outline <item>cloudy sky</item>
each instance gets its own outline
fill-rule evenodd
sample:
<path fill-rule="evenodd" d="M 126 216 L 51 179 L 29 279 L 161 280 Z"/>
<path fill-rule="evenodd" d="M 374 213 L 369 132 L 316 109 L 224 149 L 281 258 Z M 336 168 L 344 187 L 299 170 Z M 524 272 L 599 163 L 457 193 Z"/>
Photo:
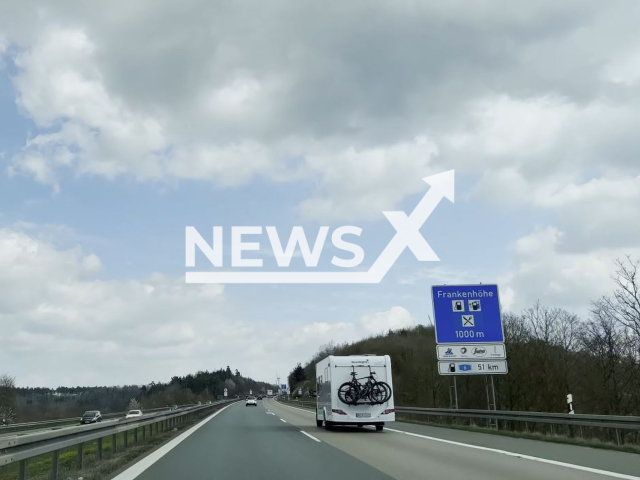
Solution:
<path fill-rule="evenodd" d="M 257 379 L 272 380 L 309 358 L 322 343 L 352 340 L 393 328 L 431 322 L 430 285 L 445 283 L 498 282 L 504 308 L 517 312 L 537 300 L 585 315 L 590 301 L 611 290 L 613 260 L 628 253 L 640 258 L 640 34 L 637 27 L 640 4 L 632 1 L 449 1 L 251 2 L 183 1 L 45 2 L 0 0 L 0 372 L 15 375 L 19 385 L 43 386 L 142 383 L 229 365 Z M 209 241 L 212 226 L 224 226 L 225 264 L 229 264 L 230 227 L 234 225 L 274 225 L 286 240 L 292 226 L 301 224 L 313 239 L 321 226 L 359 225 L 365 258 L 361 268 L 369 268 L 395 232 L 381 211 L 411 211 L 429 187 L 420 178 L 451 169 L 456 170 L 456 203 L 444 200 L 420 230 L 442 261 L 421 263 L 407 249 L 379 285 L 185 285 L 185 227 L 193 224 Z M 260 250 L 250 254 L 277 269 L 266 235 L 262 235 Z M 336 249 L 327 244 L 317 269 L 326 268 Z M 197 270 L 212 269 L 203 256 L 198 258 Z M 295 257 L 290 268 L 303 270 L 302 258 Z"/>

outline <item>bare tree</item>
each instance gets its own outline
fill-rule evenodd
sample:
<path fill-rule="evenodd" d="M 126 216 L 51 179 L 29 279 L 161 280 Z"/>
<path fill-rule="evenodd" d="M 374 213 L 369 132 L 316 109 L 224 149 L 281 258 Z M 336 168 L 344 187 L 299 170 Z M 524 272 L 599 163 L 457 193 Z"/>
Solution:
<path fill-rule="evenodd" d="M 606 311 L 607 315 L 634 332 L 635 336 L 640 340 L 640 261 L 636 261 L 632 260 L 631 256 L 627 256 L 625 260 L 616 260 L 617 269 L 612 278 L 616 286 L 612 297 L 603 297 L 602 302 L 602 306 Z"/>
<path fill-rule="evenodd" d="M 637 369 L 637 362 L 634 354 L 634 342 L 630 330 L 620 323 L 610 315 L 609 305 L 604 298 L 593 303 L 590 317 L 580 335 L 582 350 L 593 360 L 592 369 L 588 374 L 596 377 L 596 386 L 591 391 L 596 398 L 595 403 L 605 407 L 608 414 L 620 414 L 627 413 L 632 406 L 623 405 L 625 398 L 629 398 L 628 392 L 632 389 Z"/>
<path fill-rule="evenodd" d="M 533 307 L 526 309 L 522 315 L 523 319 L 528 326 L 533 338 L 539 340 L 548 345 L 553 344 L 556 336 L 557 322 L 560 315 L 560 309 L 550 308 L 542 305 L 538 299 Z"/>

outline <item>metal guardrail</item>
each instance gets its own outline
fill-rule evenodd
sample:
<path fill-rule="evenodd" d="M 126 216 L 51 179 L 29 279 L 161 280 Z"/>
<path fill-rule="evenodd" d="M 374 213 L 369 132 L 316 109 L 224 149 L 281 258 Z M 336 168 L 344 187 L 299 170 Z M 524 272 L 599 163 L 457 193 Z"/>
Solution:
<path fill-rule="evenodd" d="M 142 428 L 142 439 L 146 439 L 147 431 L 151 437 L 156 434 L 169 430 L 189 419 L 200 418 L 220 406 L 238 401 L 234 399 L 219 401 L 199 406 L 193 406 L 179 410 L 165 411 L 143 417 L 124 419 L 106 424 L 97 423 L 88 425 L 16 435 L 0 437 L 0 467 L 19 462 L 19 480 L 26 480 L 27 460 L 42 455 L 52 453 L 51 478 L 56 479 L 58 474 L 58 457 L 60 450 L 74 446 L 78 447 L 76 462 L 77 470 L 83 470 L 83 445 L 89 442 L 97 441 L 97 450 L 98 460 L 102 460 L 103 454 L 102 440 L 106 437 L 112 436 L 111 447 L 113 452 L 117 452 L 117 434 L 124 433 L 124 447 L 128 446 L 128 432 L 133 430 L 134 436 L 134 442 L 138 442 L 138 431 Z"/>
<path fill-rule="evenodd" d="M 61 419 L 55 419 L 32 422 L 14 423 L 0 426 L 0 435 L 17 432 L 42 428 L 54 428 L 58 426 L 63 426 L 71 424 L 77 424 L 81 415 L 76 417 Z M 129 412 L 125 411 L 123 412 L 106 413 L 102 415 L 103 419 L 110 419 L 123 417 Z M 169 407 L 158 407 L 160 408 L 144 409 L 144 413 L 151 413 L 155 412 L 168 411 Z M 186 404 L 178 406 L 178 408 L 183 408 L 193 406 L 196 404 Z"/>
<path fill-rule="evenodd" d="M 640 417 L 634 416 L 625 416 L 557 413 L 495 410 L 463 409 L 435 408 L 411 407 L 396 406 L 395 411 L 400 414 L 415 415 L 423 415 L 433 417 L 449 417 L 455 419 L 485 420 L 489 422 L 501 421 L 506 422 L 519 422 L 525 424 L 525 431 L 529 431 L 529 424 L 542 424 L 551 426 L 551 433 L 555 433 L 552 427 L 556 427 L 556 433 L 561 428 L 586 427 L 608 429 L 613 431 L 613 437 L 618 444 L 623 443 L 623 438 L 620 434 L 620 429 L 636 435 L 636 443 L 640 438 Z M 308 401 L 281 401 L 285 403 L 302 407 L 314 409 L 317 403 Z M 583 437 L 581 429 L 579 434 Z"/>
<path fill-rule="evenodd" d="M 396 407 L 396 413 L 416 414 L 421 415 L 456 417 L 461 418 L 492 419 L 533 423 L 595 427 L 633 430 L 640 431 L 640 417 L 630 416 L 622 416 L 554 413 L 493 410 L 459 409 L 408 407 Z"/>

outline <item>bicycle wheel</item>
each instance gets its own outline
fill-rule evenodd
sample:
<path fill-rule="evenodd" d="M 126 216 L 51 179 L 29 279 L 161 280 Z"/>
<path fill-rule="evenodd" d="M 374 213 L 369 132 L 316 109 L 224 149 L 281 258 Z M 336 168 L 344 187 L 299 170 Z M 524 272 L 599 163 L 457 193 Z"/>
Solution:
<path fill-rule="evenodd" d="M 373 405 L 377 404 L 381 404 L 385 402 L 387 397 L 387 390 L 384 385 L 377 383 L 372 385 L 368 393 L 369 402 Z"/>
<path fill-rule="evenodd" d="M 341 385 L 338 390 L 338 398 L 344 403 L 350 405 L 355 405 L 359 398 L 359 393 L 352 383 L 346 382 Z"/>
<path fill-rule="evenodd" d="M 384 403 L 389 401 L 392 395 L 392 390 L 390 386 L 385 382 L 378 382 L 377 385 L 379 385 L 383 387 L 386 392 L 386 393 L 384 400 L 380 403 Z"/>

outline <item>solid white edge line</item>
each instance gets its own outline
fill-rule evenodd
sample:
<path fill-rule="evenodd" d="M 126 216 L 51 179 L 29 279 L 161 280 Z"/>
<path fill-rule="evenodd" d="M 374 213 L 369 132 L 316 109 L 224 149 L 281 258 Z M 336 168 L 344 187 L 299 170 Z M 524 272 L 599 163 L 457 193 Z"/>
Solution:
<path fill-rule="evenodd" d="M 458 442 L 404 431 L 386 427 L 386 430 L 393 432 L 400 433 L 420 438 L 471 448 L 498 453 L 506 455 L 540 462 L 588 472 L 628 480 L 640 480 L 640 477 L 602 470 L 584 466 L 557 461 L 508 451 Z M 315 415 L 315 412 L 281 403 L 276 401 L 278 405 L 298 410 Z"/>
<path fill-rule="evenodd" d="M 386 428 L 386 430 L 411 436 L 458 446 L 497 453 L 505 455 L 564 467 L 587 472 L 597 474 L 628 480 L 640 480 L 640 477 L 624 474 L 602 470 L 589 467 L 552 460 L 509 451 L 463 443 L 414 433 L 390 428 Z"/>
<path fill-rule="evenodd" d="M 113 480 L 131 480 L 136 478 L 179 444 L 207 423 L 216 416 L 234 404 L 232 403 L 215 412 L 214 413 L 169 442 L 139 461 L 123 472 L 112 479 Z"/>
<path fill-rule="evenodd" d="M 319 443 L 321 443 L 321 441 L 315 437 L 308 433 L 302 430 L 300 430 L 301 433 L 306 436 Z"/>

